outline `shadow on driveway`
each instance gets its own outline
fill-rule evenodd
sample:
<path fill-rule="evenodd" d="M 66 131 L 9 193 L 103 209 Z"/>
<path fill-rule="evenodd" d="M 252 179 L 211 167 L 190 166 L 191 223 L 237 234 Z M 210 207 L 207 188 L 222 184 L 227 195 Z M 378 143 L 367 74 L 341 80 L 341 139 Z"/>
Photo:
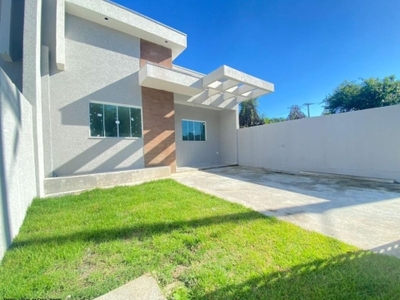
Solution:
<path fill-rule="evenodd" d="M 395 184 L 356 180 L 340 177 L 328 177 L 293 175 L 272 172 L 262 169 L 237 166 L 237 167 L 220 168 L 201 171 L 186 172 L 174 174 L 173 178 L 179 182 L 233 202 L 241 204 L 269 216 L 275 216 L 300 226 L 306 229 L 316 231 L 339 239 L 364 249 L 379 251 L 386 245 L 398 242 L 400 235 L 400 184 Z M 400 257 L 397 251 L 385 251 L 385 253 Z"/>

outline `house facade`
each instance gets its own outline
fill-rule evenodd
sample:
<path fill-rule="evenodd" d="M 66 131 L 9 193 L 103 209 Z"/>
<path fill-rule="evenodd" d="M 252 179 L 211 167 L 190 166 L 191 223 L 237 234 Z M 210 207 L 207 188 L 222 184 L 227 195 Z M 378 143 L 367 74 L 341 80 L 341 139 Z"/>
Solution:
<path fill-rule="evenodd" d="M 25 85 L 36 85 L 35 101 L 42 111 L 38 116 L 42 124 L 40 142 L 43 148 L 41 156 L 44 177 L 65 176 L 169 165 L 174 173 L 177 166 L 190 166 L 237 163 L 237 143 L 236 136 L 238 102 L 272 92 L 274 85 L 225 66 L 205 75 L 174 65 L 173 61 L 186 47 L 187 38 L 185 34 L 108 1 L 96 0 L 58 0 L 26 1 L 24 11 L 22 1 L 3 1 L 2 3 L 2 15 L 11 12 L 1 25 L 9 21 L 9 45 L 3 46 L 3 70 L 16 69 L 10 76 L 24 94 Z M 22 29 L 23 38 L 30 34 L 32 40 L 18 43 L 24 50 L 15 51 L 13 41 L 14 31 Z M 18 23 L 29 17 L 33 18 L 31 28 Z M 30 62 L 25 60 L 35 61 L 35 69 L 28 69 Z M 25 54 L 17 54 L 13 60 L 13 51 Z"/>
<path fill-rule="evenodd" d="M 176 65 L 172 62 L 187 48 L 187 36 L 183 33 L 109 1 L 94 0 L 0 0 L 0 66 L 2 74 L 2 113 L 4 117 L 15 106 L 19 107 L 18 114 L 9 113 L 17 133 L 12 135 L 13 141 L 2 138 L 2 147 L 4 152 L 3 175 L 3 187 L 8 187 L 8 193 L 3 195 L 3 201 L 13 202 L 13 198 L 10 170 L 18 170 L 32 164 L 34 174 L 22 173 L 25 178 L 34 178 L 35 183 L 22 198 L 27 199 L 19 210 L 24 215 L 27 207 L 33 197 L 46 195 L 45 181 L 54 178 L 167 166 L 174 172 L 179 167 L 225 164 L 236 164 L 238 155 L 237 137 L 238 119 L 238 103 L 272 92 L 274 88 L 272 84 L 224 65 L 206 75 Z M 30 108 L 30 113 L 22 113 L 23 99 Z M 5 136 L 10 125 L 6 124 L 3 117 L 2 130 Z M 31 130 L 31 137 L 22 139 L 24 129 Z M 17 175 L 14 180 L 20 185 L 24 184 Z M 3 211 L 3 219 L 7 218 L 7 212 Z"/>

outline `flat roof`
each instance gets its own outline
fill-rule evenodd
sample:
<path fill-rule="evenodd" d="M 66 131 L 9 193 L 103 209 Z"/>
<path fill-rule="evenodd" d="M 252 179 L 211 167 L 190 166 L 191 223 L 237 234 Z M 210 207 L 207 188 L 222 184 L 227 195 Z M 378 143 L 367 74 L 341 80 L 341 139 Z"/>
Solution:
<path fill-rule="evenodd" d="M 99 24 L 125 33 L 151 42 L 162 46 L 172 50 L 172 58 L 174 59 L 187 48 L 187 35 L 177 30 L 142 15 L 129 9 L 108 0 L 65 0 L 65 9 L 67 13 L 80 17 Z"/>

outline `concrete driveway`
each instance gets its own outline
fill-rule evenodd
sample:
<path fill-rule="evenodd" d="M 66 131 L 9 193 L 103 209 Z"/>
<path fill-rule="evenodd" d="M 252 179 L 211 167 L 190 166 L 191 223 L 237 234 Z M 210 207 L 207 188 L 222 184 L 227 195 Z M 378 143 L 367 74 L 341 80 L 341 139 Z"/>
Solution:
<path fill-rule="evenodd" d="M 197 171 L 182 172 L 174 174 L 173 178 L 179 182 L 232 202 L 238 203 L 269 216 L 275 216 L 283 220 L 289 221 L 306 229 L 316 231 L 364 249 L 396 256 L 400 258 L 400 184 L 381 183 L 368 181 L 363 181 L 339 177 L 303 176 L 270 172 L 262 169 L 242 167 L 228 167 Z"/>

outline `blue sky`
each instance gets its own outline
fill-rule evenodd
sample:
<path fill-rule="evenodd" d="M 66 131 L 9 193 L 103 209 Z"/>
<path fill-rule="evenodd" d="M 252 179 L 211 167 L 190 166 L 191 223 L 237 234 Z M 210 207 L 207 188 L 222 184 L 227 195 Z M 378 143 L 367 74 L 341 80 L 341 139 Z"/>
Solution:
<path fill-rule="evenodd" d="M 227 1 L 161 0 L 143 1 L 113 0 L 120 4 L 183 32 L 188 35 L 188 47 L 173 63 L 207 74 L 224 64 L 275 84 L 275 93 L 259 98 L 259 110 L 267 117 L 286 117 L 292 104 L 318 103 L 310 107 L 311 116 L 321 115 L 322 107 L 318 104 L 344 80 L 356 80 L 360 78 L 379 77 L 394 75 L 400 80 L 400 0 L 338 0 L 334 1 L 308 0 L 297 1 L 291 0 L 233 0 Z"/>

